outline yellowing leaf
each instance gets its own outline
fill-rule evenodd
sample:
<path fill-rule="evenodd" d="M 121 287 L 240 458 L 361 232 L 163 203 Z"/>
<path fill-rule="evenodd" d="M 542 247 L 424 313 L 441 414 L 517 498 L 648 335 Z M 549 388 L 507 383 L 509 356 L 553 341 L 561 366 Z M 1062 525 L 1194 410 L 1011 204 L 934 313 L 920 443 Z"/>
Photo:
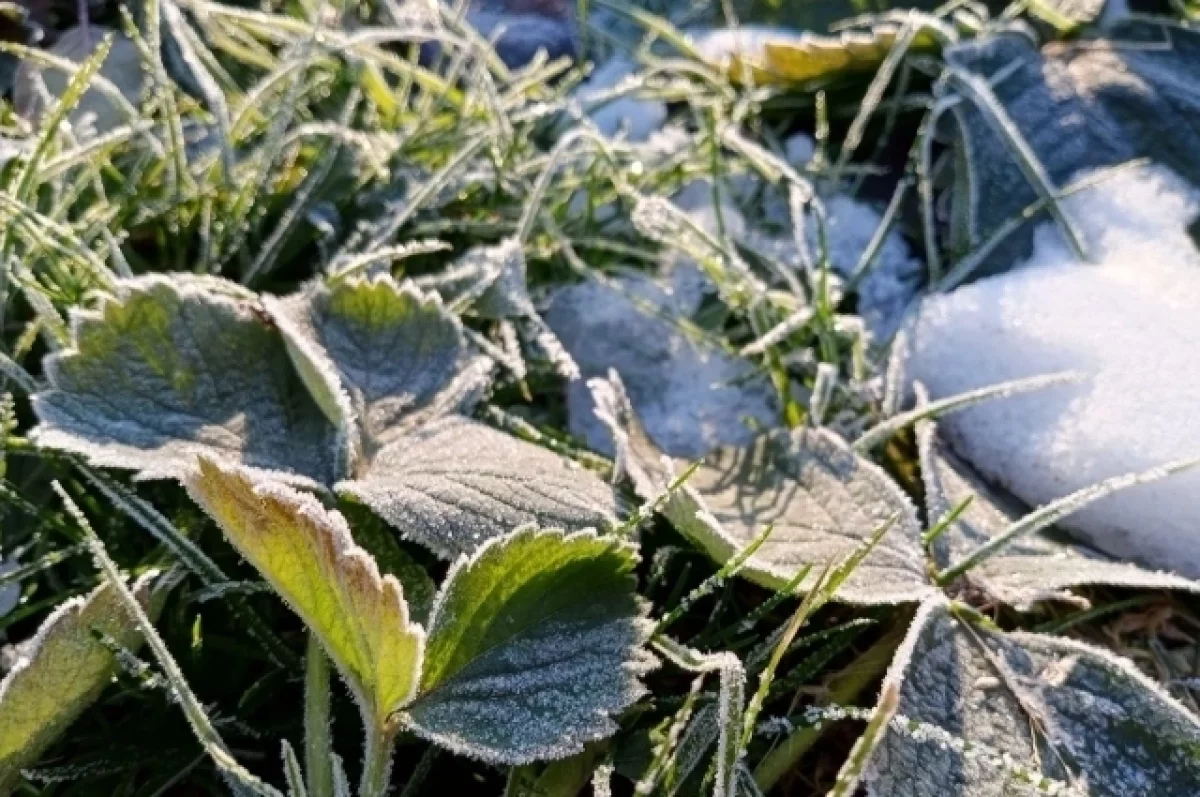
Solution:
<path fill-rule="evenodd" d="M 0 794 L 6 794 L 15 784 L 21 769 L 34 763 L 47 746 L 81 714 L 111 680 L 117 667 L 113 654 L 93 633 L 93 629 L 108 635 L 127 648 L 136 648 L 142 640 L 135 624 L 108 585 L 102 585 L 85 597 L 77 597 L 65 602 L 46 619 L 29 645 L 29 650 L 0 683 Z M 150 593 L 151 573 L 141 577 L 134 586 L 134 593 L 145 603 Z"/>
<path fill-rule="evenodd" d="M 737 32 L 721 31 L 698 42 L 696 47 L 707 59 L 714 62 L 736 80 L 761 85 L 787 86 L 826 80 L 847 72 L 870 72 L 879 67 L 900 37 L 904 22 L 897 17 L 865 28 L 844 31 L 832 36 L 791 32 L 783 29 L 749 28 Z M 932 19 L 922 21 L 909 49 L 919 51 L 937 49 L 942 43 L 953 39 L 954 33 Z"/>
<path fill-rule="evenodd" d="M 400 583 L 392 576 L 382 576 L 370 554 L 355 544 L 342 514 L 325 509 L 316 498 L 271 481 L 252 479 L 248 472 L 201 458 L 199 469 L 185 479 L 191 496 L 221 525 L 231 543 L 256 567 L 318 637 L 359 701 L 366 722 L 379 729 L 385 726 L 389 714 L 413 697 L 420 674 L 426 632 L 411 621 Z"/>

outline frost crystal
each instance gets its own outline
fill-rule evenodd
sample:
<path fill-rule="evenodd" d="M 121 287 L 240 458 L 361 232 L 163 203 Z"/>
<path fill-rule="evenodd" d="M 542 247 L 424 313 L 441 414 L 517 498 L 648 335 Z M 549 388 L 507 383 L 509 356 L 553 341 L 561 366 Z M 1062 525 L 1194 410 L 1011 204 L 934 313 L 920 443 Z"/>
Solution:
<path fill-rule="evenodd" d="M 666 500 L 660 510 L 676 527 L 722 563 L 754 540 L 769 523 L 774 528 L 762 546 L 750 557 L 742 571 L 748 577 L 775 588 L 788 583 L 806 564 L 814 567 L 800 588 L 811 587 L 825 564 L 836 566 L 889 521 L 892 526 L 837 593 L 840 599 L 863 604 L 893 603 L 922 599 L 933 591 L 927 579 L 916 509 L 901 488 L 877 466 L 858 455 L 836 434 L 824 429 L 801 428 L 764 434 L 745 449 L 722 448 L 708 455 L 683 486 Z M 596 380 L 593 384 L 602 417 L 610 424 L 619 443 L 617 461 L 645 500 L 655 500 L 673 479 L 670 465 L 646 436 L 633 409 L 628 406 L 618 379 L 608 383 Z M 680 473 L 689 463 L 678 461 L 672 470 Z"/>

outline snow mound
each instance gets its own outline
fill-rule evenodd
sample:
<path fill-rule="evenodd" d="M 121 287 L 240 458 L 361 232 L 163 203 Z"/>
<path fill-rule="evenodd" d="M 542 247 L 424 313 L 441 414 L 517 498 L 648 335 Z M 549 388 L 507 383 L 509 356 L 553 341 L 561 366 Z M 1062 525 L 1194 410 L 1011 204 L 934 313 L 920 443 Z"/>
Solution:
<path fill-rule="evenodd" d="M 1049 224 L 1037 231 L 1033 256 L 1017 270 L 925 300 L 914 328 L 909 373 L 937 398 L 1008 380 L 1066 370 L 1086 372 L 1086 382 L 988 403 L 947 417 L 942 425 L 953 446 L 986 476 L 1035 506 L 1113 476 L 1147 470 L 1176 460 L 1200 455 L 1200 366 L 1200 255 L 1185 229 L 1200 209 L 1200 198 L 1171 172 L 1158 168 L 1124 172 L 1067 201 L 1068 211 L 1081 225 L 1094 265 L 1078 264 Z M 1195 470 L 1105 498 L 1062 524 L 1102 551 L 1200 578 L 1200 471 Z"/>

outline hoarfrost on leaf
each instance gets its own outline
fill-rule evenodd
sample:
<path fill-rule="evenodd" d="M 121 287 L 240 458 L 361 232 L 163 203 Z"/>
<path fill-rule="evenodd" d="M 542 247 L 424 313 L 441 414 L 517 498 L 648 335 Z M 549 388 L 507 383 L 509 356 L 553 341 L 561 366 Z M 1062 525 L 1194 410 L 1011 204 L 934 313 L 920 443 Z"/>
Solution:
<path fill-rule="evenodd" d="M 841 437 L 826 429 L 802 428 L 763 434 L 745 448 L 722 448 L 706 456 L 684 485 L 664 502 L 661 511 L 674 525 L 716 559 L 725 562 L 771 525 L 774 529 L 740 572 L 772 588 L 786 585 L 805 565 L 813 568 L 800 589 L 811 588 L 825 565 L 836 565 L 864 544 L 888 521 L 893 525 L 837 592 L 840 599 L 858 604 L 882 604 L 921 600 L 932 592 L 927 576 L 916 509 L 902 489 L 880 467 L 857 455 Z M 628 472 L 643 499 L 656 499 L 673 479 L 661 455 L 643 431 L 618 382 L 593 381 L 602 416 L 612 425 L 619 444 L 617 462 Z M 678 460 L 673 469 L 681 473 L 689 464 Z"/>
<path fill-rule="evenodd" d="M 305 484 L 330 482 L 336 450 L 334 432 L 290 364 L 281 334 L 260 317 L 252 300 L 241 298 L 236 285 L 217 291 L 212 285 L 222 281 L 150 276 L 119 282 L 115 295 L 102 297 L 96 309 L 74 311 L 71 347 L 46 359 L 44 367 L 51 386 L 32 399 L 40 423 L 30 435 L 39 445 L 84 454 L 95 464 L 136 470 L 140 478 L 177 478 L 191 467 L 197 453 L 221 458 Z"/>
<path fill-rule="evenodd" d="M 617 729 L 613 716 L 634 703 L 644 691 L 639 677 L 655 663 L 643 646 L 651 631 L 645 607 L 636 594 L 633 570 L 637 560 L 635 549 L 627 543 L 586 532 L 539 531 L 531 527 L 485 543 L 471 558 L 462 557 L 450 572 L 433 608 L 420 694 L 402 718 L 416 733 L 458 752 L 491 762 L 513 764 L 566 757 L 582 750 L 585 743 L 611 735 Z"/>
<path fill-rule="evenodd" d="M 255 566 L 316 635 L 351 688 L 369 727 L 383 728 L 390 714 L 414 696 L 419 681 L 425 636 L 423 628 L 411 621 L 401 585 L 393 576 L 382 576 L 372 556 L 355 544 L 344 518 L 335 511 L 326 510 L 316 498 L 285 486 L 202 458 L 197 469 L 185 479 L 191 496 L 220 524 L 230 542 Z"/>
<path fill-rule="evenodd" d="M 294 360 L 333 423 L 353 422 L 366 461 L 384 446 L 432 418 L 458 411 L 469 411 L 486 383 L 491 361 L 472 352 L 465 340 L 459 320 L 444 309 L 437 296 L 426 296 L 411 286 L 401 285 L 386 274 L 368 278 L 352 277 L 329 284 L 320 281 L 286 298 L 264 297 L 264 303 L 282 332 Z"/>
<path fill-rule="evenodd" d="M 136 649 L 142 640 L 136 624 L 108 584 L 103 584 L 85 596 L 70 599 L 62 604 L 45 620 L 16 663 L 0 683 L 0 794 L 14 788 L 22 768 L 33 765 L 46 747 L 96 699 L 118 670 L 114 654 L 94 635 L 93 630 L 101 631 L 128 649 Z M 145 604 L 150 602 L 154 573 L 147 573 L 133 585 L 134 594 Z"/>
<path fill-rule="evenodd" d="M 464 417 L 449 417 L 430 423 L 384 448 L 361 479 L 338 483 L 337 489 L 362 501 L 403 534 L 448 559 L 473 550 L 487 540 L 531 523 L 575 530 L 614 525 L 618 511 L 614 490 L 596 475 L 556 453 L 522 441 Z"/>
<path fill-rule="evenodd" d="M 901 684 L 900 706 L 867 771 L 868 793 L 874 797 L 922 797 L 933 794 L 955 797 L 989 797 L 1065 793 L 1110 797 L 1144 794 L 1180 797 L 1193 794 L 1200 779 L 1200 760 L 1194 755 L 1200 740 L 1200 721 L 1126 661 L 1110 653 L 1075 641 L 1028 633 L 1003 633 L 972 625 L 956 616 L 940 596 L 924 603 L 887 677 Z"/>
<path fill-rule="evenodd" d="M 1167 573 L 1146 570 L 1134 564 L 1114 561 L 1081 545 L 1068 543 L 1046 532 L 1037 532 L 1015 539 L 999 553 L 981 562 L 968 572 L 965 578 L 990 596 L 1023 611 L 1042 600 L 1081 601 L 1066 590 L 1085 585 L 1107 585 L 1200 592 L 1200 583 Z M 989 489 L 937 439 L 936 428 L 932 421 L 923 421 L 916 427 L 927 515 L 932 525 L 970 497 L 970 504 L 933 543 L 932 552 L 938 567 L 943 569 L 973 553 L 980 546 L 1007 531 L 1015 519 L 990 493 Z"/>
<path fill-rule="evenodd" d="M 461 323 L 438 299 L 384 275 L 316 283 L 287 298 L 264 297 L 265 313 L 253 293 L 218 278 L 175 275 L 123 280 L 95 312 L 76 312 L 73 347 L 45 361 L 52 388 L 33 397 L 40 424 L 32 433 L 38 445 L 86 454 L 94 464 L 137 469 L 142 478 L 186 476 L 199 454 L 310 487 L 332 486 L 362 499 L 402 532 L 448 558 L 470 550 L 484 540 L 531 521 L 574 529 L 609 526 L 617 517 L 616 495 L 598 476 L 549 451 L 464 418 L 487 387 L 492 362 L 467 343 Z"/>

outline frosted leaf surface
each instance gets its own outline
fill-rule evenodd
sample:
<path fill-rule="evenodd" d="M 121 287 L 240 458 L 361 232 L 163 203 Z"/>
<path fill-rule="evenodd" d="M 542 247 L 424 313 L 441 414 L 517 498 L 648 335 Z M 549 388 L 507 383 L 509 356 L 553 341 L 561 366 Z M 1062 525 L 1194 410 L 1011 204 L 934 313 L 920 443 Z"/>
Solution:
<path fill-rule="evenodd" d="M 142 640 L 136 624 L 128 615 L 119 598 L 106 583 L 89 594 L 66 601 L 47 617 L 28 646 L 24 646 L 15 665 L 0 684 L 0 793 L 13 788 L 22 768 L 32 765 L 46 748 L 95 700 L 117 672 L 117 663 L 112 653 L 93 633 L 93 629 L 103 632 L 127 648 L 136 649 Z M 141 577 L 133 586 L 134 593 L 145 605 L 149 600 L 154 573 Z"/>
<path fill-rule="evenodd" d="M 569 430 L 597 451 L 612 452 L 610 433 L 597 419 L 585 379 L 606 375 L 610 368 L 619 371 L 650 436 L 664 450 L 676 456 L 697 457 L 720 445 L 746 445 L 755 435 L 747 421 L 764 428 L 776 425 L 778 418 L 773 388 L 749 361 L 730 355 L 707 343 L 687 337 L 676 321 L 694 312 L 702 293 L 694 287 L 695 273 L 681 267 L 675 284 L 664 286 L 636 276 L 619 282 L 620 290 L 591 281 L 557 291 L 545 318 L 585 377 L 568 386 Z"/>
<path fill-rule="evenodd" d="M 1118 21 L 1105 39 L 1047 45 L 1039 51 L 1030 35 L 1020 30 L 975 39 L 946 51 L 946 61 L 967 72 L 991 80 L 995 94 L 1042 163 L 1053 183 L 1063 188 L 1078 171 L 1123 163 L 1137 157 L 1148 157 L 1175 170 L 1194 183 L 1200 183 L 1200 165 L 1194 155 L 1200 148 L 1200 133 L 1192 122 L 1200 111 L 1200 86 L 1194 77 L 1200 67 L 1200 33 L 1168 22 L 1143 20 Z M 970 180 L 954 202 L 958 219 L 976 245 L 1038 198 L 1011 152 L 985 115 L 969 101 L 954 106 L 959 146 L 970 160 Z M 1029 248 L 1029 226 L 998 248 L 977 276 L 1004 271 Z M 1087 219 L 1077 215 L 1072 219 L 1082 224 Z"/>
<path fill-rule="evenodd" d="M 1200 592 L 1199 583 L 1167 573 L 1150 571 L 1133 564 L 1114 561 L 1082 545 L 1072 544 L 1040 531 L 1016 539 L 1000 552 L 971 569 L 965 578 L 992 597 L 1024 611 L 1041 600 L 1078 600 L 1065 590 L 1085 585 L 1108 585 Z M 972 500 L 965 511 L 933 542 L 933 554 L 940 569 L 960 561 L 981 545 L 1005 532 L 1016 518 L 992 498 L 987 487 L 937 439 L 933 422 L 922 422 L 917 431 L 927 515 L 933 524 L 970 496 Z"/>
<path fill-rule="evenodd" d="M 630 544 L 588 532 L 570 534 L 526 528 L 502 539 L 493 540 L 453 567 L 433 608 L 420 695 L 406 711 L 403 720 L 419 734 L 457 752 L 498 764 L 562 758 L 580 751 L 586 743 L 616 732 L 614 716 L 633 704 L 644 691 L 638 677 L 655 663 L 643 647 L 651 629 L 644 617 L 645 607 L 636 595 L 633 571 L 638 556 Z"/>
<path fill-rule="evenodd" d="M 445 310 L 437 296 L 427 296 L 411 286 L 401 285 L 386 274 L 370 278 L 350 278 L 331 285 L 316 282 L 299 293 L 284 298 L 264 297 L 264 303 L 283 333 L 297 365 L 333 423 L 353 421 L 366 458 L 431 418 L 472 407 L 486 382 L 490 361 L 470 350 L 457 317 Z"/>
<path fill-rule="evenodd" d="M 1102 650 L 1075 641 L 1027 633 L 1001 633 L 970 626 L 952 615 L 948 604 L 936 597 L 922 607 L 888 677 L 902 682 L 900 707 L 866 772 L 870 797 L 922 797 L 933 794 L 955 797 L 1002 797 L 1053 793 L 1116 797 L 1146 794 L 1179 797 L 1193 794 L 1200 779 L 1200 762 L 1193 753 L 1200 742 L 1200 722 L 1128 662 Z"/>
<path fill-rule="evenodd" d="M 686 483 L 667 500 L 661 510 L 676 527 L 722 563 L 758 536 L 769 523 L 775 528 L 765 542 L 748 561 L 742 573 L 773 588 L 784 585 L 807 564 L 814 569 L 801 588 L 811 587 L 826 564 L 836 565 L 866 541 L 889 519 L 896 518 L 891 528 L 843 585 L 837 597 L 851 603 L 882 604 L 919 600 L 930 593 L 916 509 L 901 488 L 877 466 L 858 455 L 835 433 L 822 429 L 801 428 L 764 434 L 744 449 L 722 448 L 708 455 Z M 647 500 L 656 497 L 672 480 L 659 453 L 645 435 L 633 412 L 624 404 L 618 385 L 593 381 L 603 414 L 615 428 L 619 443 L 618 462 L 629 473 L 639 493 Z M 678 460 L 673 468 L 681 473 L 689 464 Z"/>
<path fill-rule="evenodd" d="M 431 423 L 383 448 L 362 477 L 337 484 L 338 491 L 357 497 L 400 532 L 448 559 L 472 551 L 485 541 L 529 523 L 575 530 L 591 527 L 605 528 L 615 522 L 617 507 L 614 492 L 602 479 L 562 456 L 465 418 L 451 416 Z"/>
<path fill-rule="evenodd" d="M 326 510 L 316 498 L 268 480 L 256 480 L 244 471 L 226 469 L 209 460 L 200 459 L 199 470 L 189 475 L 186 483 L 192 497 L 219 523 L 231 543 L 265 578 L 316 635 L 357 698 L 365 720 L 383 728 L 390 713 L 414 696 L 420 674 L 425 631 L 411 621 L 400 583 L 392 576 L 382 576 L 374 559 L 355 543 L 344 519 L 338 512 Z"/>
<path fill-rule="evenodd" d="M 33 406 L 41 423 L 31 433 L 38 445 L 83 454 L 97 465 L 137 470 L 140 478 L 175 478 L 190 469 L 197 453 L 224 459 L 302 483 L 331 481 L 336 449 L 334 431 L 292 367 L 282 337 L 235 285 L 216 280 L 151 276 L 119 282 L 116 295 L 103 297 L 95 310 L 74 311 L 71 347 L 46 359 L 45 367 L 51 388 L 34 396 Z"/>
<path fill-rule="evenodd" d="M 1199 206 L 1181 181 L 1158 169 L 1126 173 L 1073 198 L 1068 205 L 1097 242 L 1094 265 L 1076 265 L 1050 226 L 1038 229 L 1034 257 L 1023 268 L 926 299 L 912 337 L 912 354 L 907 371 L 938 399 L 1000 382 L 1053 372 L 1078 371 L 1090 376 L 1085 382 L 980 405 L 947 417 L 940 425 L 946 441 L 986 479 L 1035 507 L 1112 477 L 1152 469 L 1200 453 L 1200 420 L 1195 411 L 1195 397 L 1200 394 L 1200 373 L 1195 366 L 1196 341 L 1200 340 L 1200 256 L 1185 229 Z M 1106 554 L 1200 578 L 1200 473 L 1191 471 L 1107 497 L 1066 518 L 1060 525 Z"/>

